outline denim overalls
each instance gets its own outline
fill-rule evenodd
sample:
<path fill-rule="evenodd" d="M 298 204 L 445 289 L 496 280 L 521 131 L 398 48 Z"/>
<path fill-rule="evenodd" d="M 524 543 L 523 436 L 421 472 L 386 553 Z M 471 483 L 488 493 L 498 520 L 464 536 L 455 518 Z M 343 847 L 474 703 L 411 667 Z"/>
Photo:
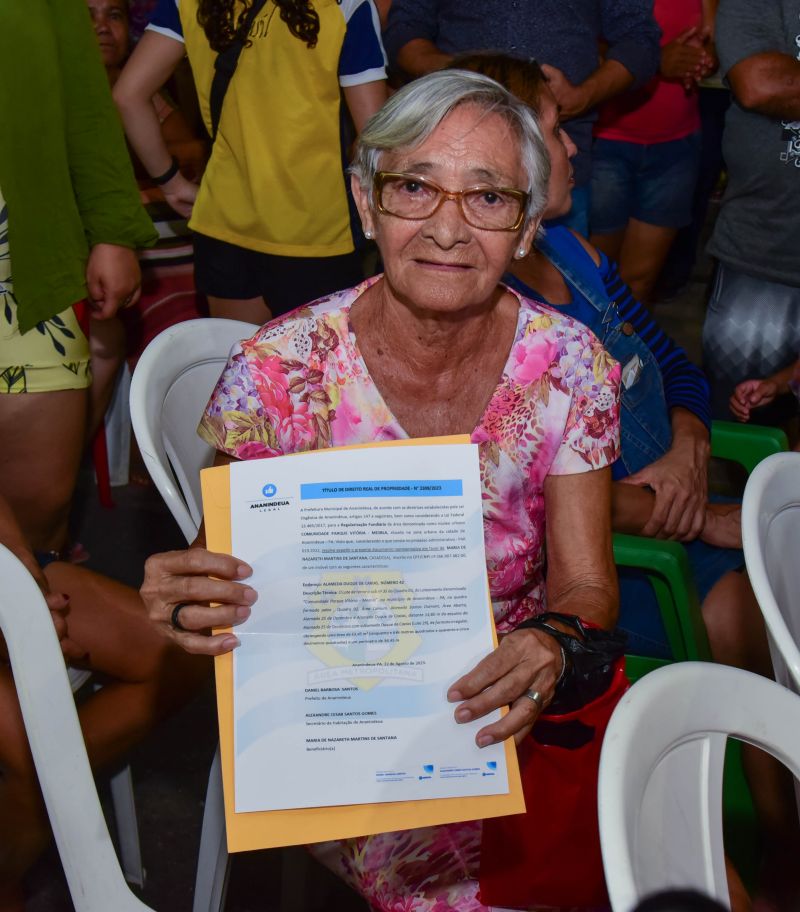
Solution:
<path fill-rule="evenodd" d="M 660 369 L 653 354 L 631 327 L 620 318 L 614 301 L 609 299 L 596 265 L 577 238 L 567 228 L 554 226 L 549 228 L 545 237 L 537 242 L 537 248 L 562 274 L 573 294 L 572 303 L 556 309 L 578 320 L 592 330 L 612 356 L 619 361 L 622 369 L 621 402 L 621 456 L 612 470 L 615 481 L 640 470 L 665 454 L 671 443 L 672 435 Z M 519 292 L 529 291 L 516 278 L 505 276 L 504 281 Z"/>

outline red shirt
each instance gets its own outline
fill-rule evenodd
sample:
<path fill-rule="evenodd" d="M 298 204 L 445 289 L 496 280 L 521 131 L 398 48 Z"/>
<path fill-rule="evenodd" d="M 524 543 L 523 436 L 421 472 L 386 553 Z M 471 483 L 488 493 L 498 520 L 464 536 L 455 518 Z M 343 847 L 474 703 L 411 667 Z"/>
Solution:
<path fill-rule="evenodd" d="M 602 105 L 594 133 L 595 137 L 644 144 L 648 144 L 680 139 L 701 128 L 696 90 L 687 95 L 681 82 L 665 79 L 657 74 L 644 86 L 631 92 L 626 92 Z M 661 42 L 662 48 L 690 27 L 701 24 L 702 14 L 701 0 L 654 0 L 654 16 L 663 32 Z"/>

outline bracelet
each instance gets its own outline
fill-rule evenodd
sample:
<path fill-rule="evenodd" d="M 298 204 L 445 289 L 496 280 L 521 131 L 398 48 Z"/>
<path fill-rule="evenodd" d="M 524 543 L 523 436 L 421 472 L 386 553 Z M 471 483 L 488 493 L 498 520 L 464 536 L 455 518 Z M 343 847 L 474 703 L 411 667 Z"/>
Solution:
<path fill-rule="evenodd" d="M 516 629 L 532 628 L 541 630 L 554 638 L 561 648 L 565 661 L 556 686 L 554 699 L 547 707 L 548 714 L 564 714 L 580 708 L 603 694 L 610 684 L 614 674 L 616 661 L 624 654 L 627 637 L 625 633 L 619 630 L 607 631 L 584 621 L 578 616 L 552 612 L 548 612 L 520 623 Z M 549 621 L 557 621 L 573 630 L 574 634 L 566 633 L 552 625 Z"/>
<path fill-rule="evenodd" d="M 178 174 L 180 169 L 178 159 L 173 155 L 170 167 L 162 174 L 151 178 L 152 182 L 158 186 L 162 186 Z"/>

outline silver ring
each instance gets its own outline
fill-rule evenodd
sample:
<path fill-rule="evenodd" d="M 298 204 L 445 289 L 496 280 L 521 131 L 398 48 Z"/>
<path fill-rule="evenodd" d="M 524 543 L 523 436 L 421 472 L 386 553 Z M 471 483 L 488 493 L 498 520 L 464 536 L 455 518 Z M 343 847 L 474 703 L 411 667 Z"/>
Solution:
<path fill-rule="evenodd" d="M 523 695 L 535 703 L 539 710 L 543 709 L 543 700 L 542 696 L 538 691 L 533 689 L 529 689 Z"/>

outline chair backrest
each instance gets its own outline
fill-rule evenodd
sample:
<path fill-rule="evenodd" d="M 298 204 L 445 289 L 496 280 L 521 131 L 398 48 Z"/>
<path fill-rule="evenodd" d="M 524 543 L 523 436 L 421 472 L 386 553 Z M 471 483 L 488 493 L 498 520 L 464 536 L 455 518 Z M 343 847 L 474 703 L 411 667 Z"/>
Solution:
<path fill-rule="evenodd" d="M 131 382 L 130 407 L 133 429 L 146 466 L 169 509 L 189 542 L 195 537 L 202 518 L 199 472 L 213 463 L 214 451 L 196 433 L 198 422 L 226 362 L 231 348 L 236 342 L 251 336 L 257 328 L 254 324 L 232 320 L 208 318 L 188 321 L 174 325 L 160 334 L 147 346 L 138 363 Z"/>
<path fill-rule="evenodd" d="M 741 670 L 702 662 L 682 662 L 655 671 L 634 684 L 620 702 L 609 723 L 601 754 L 598 799 L 601 845 L 609 894 L 614 912 L 629 912 L 645 895 L 669 888 L 693 888 L 729 905 L 722 834 L 722 781 L 725 746 L 728 735 L 758 746 L 785 764 L 796 777 L 800 776 L 800 698 L 774 682 Z"/>
<path fill-rule="evenodd" d="M 0 626 L 8 648 L 18 697 L 36 770 L 75 909 L 80 912 L 143 912 L 149 909 L 130 892 L 120 868 L 102 811 L 88 759 L 67 672 L 49 611 L 39 588 L 21 562 L 0 544 Z"/>
<path fill-rule="evenodd" d="M 771 456 L 758 465 L 748 480 L 744 494 L 742 516 L 742 535 L 747 570 L 767 627 L 776 680 L 800 694 L 800 453 L 791 452 Z"/>

